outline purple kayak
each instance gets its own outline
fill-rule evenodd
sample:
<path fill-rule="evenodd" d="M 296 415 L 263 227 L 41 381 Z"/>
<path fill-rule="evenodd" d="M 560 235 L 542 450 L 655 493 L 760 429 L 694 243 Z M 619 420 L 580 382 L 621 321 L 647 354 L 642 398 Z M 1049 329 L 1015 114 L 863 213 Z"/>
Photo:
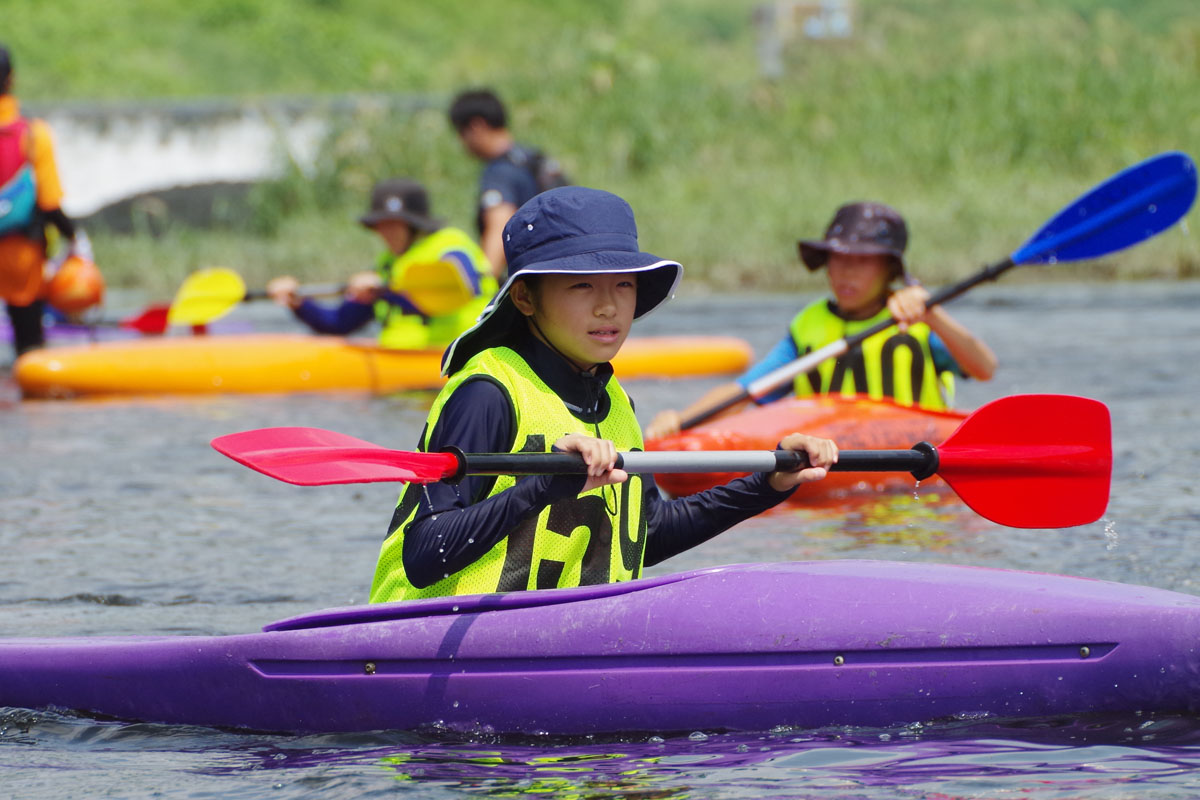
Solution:
<path fill-rule="evenodd" d="M 1200 598 L 1153 588 L 1035 573 L 956 566 L 866 561 L 823 561 L 721 567 L 598 587 L 447 598 L 330 610 L 269 624 L 261 633 L 226 636 L 95 637 L 0 640 L 0 706 L 67 709 L 111 718 L 271 731 L 327 732 L 443 726 L 454 730 L 567 734 L 712 730 L 764 731 L 777 726 L 888 726 L 919 721 L 1069 715 L 1087 712 L 1194 712 L 1200 704 Z"/>

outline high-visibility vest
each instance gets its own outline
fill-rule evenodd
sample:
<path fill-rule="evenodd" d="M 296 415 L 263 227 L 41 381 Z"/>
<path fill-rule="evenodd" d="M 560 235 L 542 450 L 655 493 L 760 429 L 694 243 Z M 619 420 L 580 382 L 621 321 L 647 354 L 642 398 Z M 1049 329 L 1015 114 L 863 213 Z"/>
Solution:
<path fill-rule="evenodd" d="M 528 518 L 475 562 L 426 588 L 417 588 L 408 580 L 403 563 L 404 538 L 416 514 L 424 488 L 410 484 L 400 496 L 396 518 L 403 519 L 382 545 L 370 596 L 371 603 L 428 597 L 600 584 L 640 577 L 648 525 L 642 513 L 642 477 L 631 474 L 625 483 L 601 487 L 551 504 Z M 477 353 L 448 381 L 430 411 L 420 449 L 425 449 L 442 409 L 454 390 L 470 379 L 491 380 L 506 390 L 514 409 L 516 434 L 509 452 L 548 452 L 556 440 L 571 432 L 612 440 L 620 451 L 640 450 L 643 445 L 641 430 L 628 397 L 614 377 L 607 382 L 609 409 L 604 419 L 592 424 L 578 419 L 515 351 L 499 346 Z M 493 496 L 515 485 L 513 476 L 498 476 L 488 496 Z"/>

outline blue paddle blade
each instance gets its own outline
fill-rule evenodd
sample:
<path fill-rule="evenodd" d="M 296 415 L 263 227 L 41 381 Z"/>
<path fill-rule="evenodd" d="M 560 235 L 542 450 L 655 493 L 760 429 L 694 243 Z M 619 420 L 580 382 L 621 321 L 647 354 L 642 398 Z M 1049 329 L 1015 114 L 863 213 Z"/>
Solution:
<path fill-rule="evenodd" d="M 1161 154 L 1121 171 L 1076 200 L 1057 214 L 1009 257 L 1014 264 L 1053 263 L 1095 258 L 1121 250 L 1150 238 L 1173 225 L 1189 211 L 1197 195 L 1197 172 L 1195 163 L 1185 153 L 1174 151 Z"/>

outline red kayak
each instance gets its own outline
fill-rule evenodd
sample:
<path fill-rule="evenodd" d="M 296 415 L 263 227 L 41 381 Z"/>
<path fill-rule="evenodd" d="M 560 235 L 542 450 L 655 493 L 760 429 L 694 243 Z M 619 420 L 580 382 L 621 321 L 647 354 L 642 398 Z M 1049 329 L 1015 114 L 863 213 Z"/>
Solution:
<path fill-rule="evenodd" d="M 672 436 L 646 442 L 647 451 L 773 449 L 786 434 L 797 432 L 833 439 L 842 450 L 907 448 L 922 441 L 939 446 L 966 418 L 966 412 L 929 410 L 865 397 L 826 396 L 814 398 L 789 398 L 710 421 Z M 912 476 L 902 473 L 834 473 L 819 482 L 802 485 L 792 497 L 792 502 L 807 504 L 842 501 L 859 495 L 890 491 L 911 491 L 918 487 Z M 656 474 L 657 485 L 674 496 L 690 495 L 747 473 Z M 936 476 L 921 482 L 921 488 L 943 485 Z"/>

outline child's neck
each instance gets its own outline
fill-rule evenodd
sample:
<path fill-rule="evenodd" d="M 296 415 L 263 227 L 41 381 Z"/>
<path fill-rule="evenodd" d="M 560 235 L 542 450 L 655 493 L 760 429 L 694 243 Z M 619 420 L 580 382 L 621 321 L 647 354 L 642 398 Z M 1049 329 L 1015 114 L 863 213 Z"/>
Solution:
<path fill-rule="evenodd" d="M 837 307 L 837 314 L 844 319 L 852 321 L 859 321 L 869 319 L 877 314 L 886 307 L 886 299 L 852 310 L 848 310 L 839 305 Z"/>

